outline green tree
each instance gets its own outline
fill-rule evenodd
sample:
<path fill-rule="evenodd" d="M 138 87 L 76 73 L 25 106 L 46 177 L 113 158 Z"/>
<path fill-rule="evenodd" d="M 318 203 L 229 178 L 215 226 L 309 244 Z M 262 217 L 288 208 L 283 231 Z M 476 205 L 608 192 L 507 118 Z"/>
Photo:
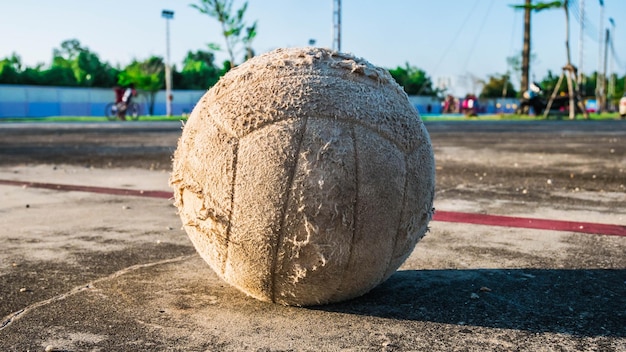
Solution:
<path fill-rule="evenodd" d="M 93 61 L 95 54 L 89 52 L 86 48 L 82 48 L 77 40 L 73 39 L 62 42 L 60 49 L 53 49 L 53 59 L 51 64 L 48 68 L 44 69 L 42 63 L 32 68 L 28 67 L 22 68 L 21 60 L 17 54 L 14 54 L 10 57 L 1 61 L 0 68 L 0 83 L 16 83 L 36 85 L 76 86 L 88 81 L 87 78 L 91 77 L 90 72 L 82 67 L 85 66 L 89 69 L 100 64 L 98 59 L 95 65 L 86 65 L 86 62 Z"/>
<path fill-rule="evenodd" d="M 524 73 L 524 68 L 522 60 L 524 54 L 523 52 L 518 55 L 510 56 L 506 58 L 507 66 L 507 74 L 513 74 L 513 77 L 522 82 Z M 527 66 L 532 66 L 536 61 L 536 54 L 530 52 Z M 528 88 L 528 82 L 525 87 Z M 522 93 L 521 91 L 517 94 Z M 525 78 L 528 80 L 528 77 Z M 523 86 L 523 84 L 520 85 Z"/>
<path fill-rule="evenodd" d="M 193 52 L 189 51 L 183 63 L 183 67 L 181 73 L 181 77 L 180 86 L 186 89 L 207 89 L 215 84 L 218 80 L 220 76 L 220 71 L 214 64 L 214 53 L 198 50 L 200 51 Z"/>
<path fill-rule="evenodd" d="M 585 96 L 592 97 L 595 89 L 598 76 L 598 73 L 594 71 L 591 75 L 585 77 L 581 86 L 581 91 L 585 92 Z M 552 71 L 549 70 L 546 76 L 542 79 L 540 83 L 545 92 L 546 92 L 550 95 L 553 91 L 559 78 L 559 75 L 555 75 Z M 616 75 L 615 94 L 615 96 L 618 100 L 624 93 L 624 81 L 626 76 L 620 77 Z M 558 94 L 562 93 L 567 94 L 567 87 L 562 84 L 557 93 Z"/>
<path fill-rule="evenodd" d="M 62 42 L 60 48 L 53 50 L 53 63 L 52 67 L 58 67 L 64 70 L 70 69 L 74 76 L 76 85 L 81 86 L 88 86 L 111 87 L 115 82 L 118 71 L 112 68 L 109 64 L 101 62 L 97 54 L 90 51 L 89 48 L 82 46 L 78 40 L 74 39 L 70 39 Z"/>
<path fill-rule="evenodd" d="M 164 63 L 161 57 L 153 56 L 142 62 L 135 60 L 121 71 L 119 75 L 118 83 L 123 86 L 134 84 L 135 88 L 139 90 L 141 94 L 145 95 L 148 102 L 149 115 L 153 115 L 154 111 L 154 106 L 156 95 L 164 86 L 165 79 L 164 72 Z"/>
<path fill-rule="evenodd" d="M 233 13 L 232 8 L 233 0 L 198 0 L 198 4 L 190 4 L 190 6 L 196 9 L 203 14 L 205 14 L 215 19 L 220 23 L 227 51 L 230 61 L 230 68 L 236 66 L 236 56 L 240 53 L 236 52 L 241 45 L 245 51 L 245 56 L 244 61 L 254 55 L 251 44 L 257 33 L 256 31 L 257 21 L 248 27 L 244 21 L 244 16 L 248 5 L 247 1 L 237 10 Z M 209 46 L 212 50 L 220 50 L 220 46 L 214 43 L 210 43 Z"/>
<path fill-rule="evenodd" d="M 49 69 L 44 72 L 43 79 L 45 85 L 51 85 L 50 83 L 56 80 L 59 82 L 59 85 L 68 86 L 76 86 L 80 84 L 81 75 L 83 78 L 87 75 L 76 72 L 74 63 L 82 50 L 84 50 L 81 46 L 79 41 L 75 39 L 70 39 L 62 42 L 59 48 L 53 49 L 53 56 L 52 63 Z"/>
<path fill-rule="evenodd" d="M 626 75 L 625 75 L 621 77 L 617 76 L 616 78 L 615 89 L 615 98 L 619 100 L 620 98 L 624 96 L 625 91 Z"/>
<path fill-rule="evenodd" d="M 62 58 L 58 57 L 53 60 L 52 65 L 47 69 L 41 72 L 40 80 L 39 84 L 49 86 L 77 86 L 78 84 L 70 63 L 66 60 Z"/>
<path fill-rule="evenodd" d="M 510 76 L 506 75 L 492 75 L 488 77 L 488 81 L 484 83 L 482 90 L 480 94 L 480 98 L 494 98 L 511 97 L 515 97 L 517 93 L 515 89 L 510 80 Z"/>
<path fill-rule="evenodd" d="M 581 94 L 584 97 L 593 96 L 596 88 L 596 83 L 598 78 L 598 74 L 597 72 L 593 72 L 590 76 L 584 75 L 583 78 L 580 88 Z"/>
<path fill-rule="evenodd" d="M 581 86 L 581 90 L 584 96 L 594 96 L 594 92 L 596 87 L 596 83 L 598 78 L 598 72 L 594 72 L 590 75 L 585 77 Z M 619 103 L 619 99 L 624 95 L 625 91 L 625 84 L 626 76 L 619 77 L 617 74 L 610 75 L 615 78 L 615 90 L 612 103 L 615 105 Z"/>
<path fill-rule="evenodd" d="M 43 67 L 44 63 L 40 63 L 33 67 L 25 67 L 24 69 L 20 74 L 20 83 L 27 85 L 44 85 L 43 81 L 44 73 Z"/>
<path fill-rule="evenodd" d="M 552 94 L 555 88 L 561 74 L 555 74 L 550 70 L 548 70 L 547 75 L 541 80 L 540 84 L 542 88 L 548 95 Z M 567 94 L 567 86 L 561 85 L 558 90 L 557 94 Z"/>
<path fill-rule="evenodd" d="M 22 79 L 21 74 L 22 68 L 21 59 L 15 52 L 10 57 L 0 60 L 0 83 L 5 84 L 18 84 L 22 83 Z"/>
<path fill-rule="evenodd" d="M 89 51 L 81 51 L 73 61 L 71 66 L 79 86 L 90 86 L 109 87 L 115 84 L 115 78 L 118 72 L 107 64 L 103 64 L 97 55 Z"/>
<path fill-rule="evenodd" d="M 389 72 L 398 84 L 402 86 L 408 95 L 415 95 L 434 96 L 439 92 L 433 88 L 431 78 L 426 75 L 426 72 L 416 67 L 412 66 L 407 62 L 404 67 L 399 66 L 394 69 L 390 69 Z"/>
<path fill-rule="evenodd" d="M 64 58 L 69 61 L 70 61 L 77 57 L 80 52 L 84 50 L 80 43 L 77 39 L 70 39 L 62 42 L 59 48 L 53 49 L 53 57 L 60 57 Z"/>

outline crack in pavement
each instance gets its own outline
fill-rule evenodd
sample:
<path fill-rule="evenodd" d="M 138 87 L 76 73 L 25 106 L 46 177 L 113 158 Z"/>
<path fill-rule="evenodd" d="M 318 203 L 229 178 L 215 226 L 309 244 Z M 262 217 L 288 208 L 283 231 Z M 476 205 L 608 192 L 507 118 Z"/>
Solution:
<path fill-rule="evenodd" d="M 85 284 L 76 287 L 67 292 L 58 295 L 48 299 L 34 303 L 10 314 L 3 318 L 0 324 L 0 331 L 4 329 L 30 311 L 43 306 L 66 299 L 67 298 L 76 294 L 92 288 L 98 283 L 116 278 L 129 272 L 144 268 L 183 261 L 195 256 L 197 254 L 191 254 L 150 263 L 138 264 L 119 270 L 105 277 L 100 278 Z"/>

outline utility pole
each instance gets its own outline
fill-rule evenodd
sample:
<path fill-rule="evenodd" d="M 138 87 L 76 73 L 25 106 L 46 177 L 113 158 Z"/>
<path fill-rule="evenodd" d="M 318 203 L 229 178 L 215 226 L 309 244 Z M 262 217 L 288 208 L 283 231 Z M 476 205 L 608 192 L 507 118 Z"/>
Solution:
<path fill-rule="evenodd" d="M 171 105 L 173 97 L 172 94 L 172 76 L 170 60 L 170 39 L 169 20 L 174 18 L 174 11 L 168 10 L 162 10 L 162 16 L 166 21 L 166 54 L 165 73 L 166 95 L 166 115 L 171 117 L 172 113 L 172 109 Z"/>
<path fill-rule="evenodd" d="M 609 67 L 608 76 L 609 84 L 607 92 L 607 97 L 609 109 L 611 111 L 615 111 L 614 107 L 613 100 L 615 96 L 615 75 L 613 74 L 614 70 L 614 55 L 611 49 L 611 57 L 609 63 Z M 611 25 L 611 29 L 610 44 L 607 44 L 613 49 L 613 44 L 615 41 L 615 23 L 613 18 L 609 18 L 609 22 Z"/>
<path fill-rule="evenodd" d="M 583 98 L 585 94 L 583 82 L 584 80 L 583 68 L 584 52 L 584 30 L 585 0 L 580 0 L 579 9 L 580 24 L 579 33 L 579 54 L 578 77 L 577 81 L 578 89 Z"/>
<path fill-rule="evenodd" d="M 524 26 L 523 41 L 522 60 L 522 64 L 521 68 L 522 72 L 521 83 L 521 88 L 520 90 L 523 95 L 528 89 L 529 85 L 530 56 L 531 48 L 531 40 L 530 36 L 531 30 L 531 12 L 532 7 L 531 0 L 525 0 L 524 11 Z"/>
<path fill-rule="evenodd" d="M 333 0 L 333 44 L 332 48 L 336 51 L 341 51 L 341 0 Z"/>
<path fill-rule="evenodd" d="M 603 32 L 604 8 L 604 0 L 599 0 L 600 8 L 600 24 L 599 29 L 598 52 L 598 68 L 596 78 L 596 100 L 598 112 L 604 112 L 604 105 L 602 104 L 604 93 L 603 89 L 604 85 L 604 74 L 602 71 L 602 47 L 604 31 Z"/>
<path fill-rule="evenodd" d="M 604 56 L 603 71 L 603 77 L 604 77 L 607 71 L 608 45 L 609 47 L 610 37 L 610 31 L 607 27 L 606 31 Z M 606 95 L 603 94 L 602 99 L 602 111 L 606 111 L 608 107 L 608 103 Z M 603 78 L 602 83 L 602 92 L 606 92 L 607 91 L 606 86 L 606 80 L 607 79 Z"/>

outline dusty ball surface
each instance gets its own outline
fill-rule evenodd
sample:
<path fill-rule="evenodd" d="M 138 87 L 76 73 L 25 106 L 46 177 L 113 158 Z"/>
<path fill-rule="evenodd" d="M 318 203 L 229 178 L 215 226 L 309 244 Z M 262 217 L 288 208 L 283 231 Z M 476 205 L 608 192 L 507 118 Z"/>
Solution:
<path fill-rule="evenodd" d="M 341 301 L 362 295 L 390 277 L 404 261 L 425 233 L 432 214 L 435 177 L 435 165 L 429 136 L 418 114 L 401 88 L 386 71 L 356 57 L 318 48 L 277 49 L 254 58 L 229 72 L 200 99 L 185 125 L 175 153 L 170 183 L 184 228 L 200 255 L 222 279 L 254 298 L 289 305 L 314 305 Z"/>

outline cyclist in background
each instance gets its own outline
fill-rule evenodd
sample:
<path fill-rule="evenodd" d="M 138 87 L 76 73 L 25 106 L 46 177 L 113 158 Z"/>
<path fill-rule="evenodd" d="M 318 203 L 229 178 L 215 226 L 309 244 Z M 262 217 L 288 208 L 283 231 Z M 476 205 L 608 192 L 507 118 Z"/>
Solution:
<path fill-rule="evenodd" d="M 118 108 L 118 117 L 122 120 L 126 120 L 126 113 L 127 109 L 131 102 L 133 97 L 137 95 L 137 93 L 133 83 L 131 83 L 125 88 L 117 86 L 114 88 L 116 99 L 116 104 Z"/>

